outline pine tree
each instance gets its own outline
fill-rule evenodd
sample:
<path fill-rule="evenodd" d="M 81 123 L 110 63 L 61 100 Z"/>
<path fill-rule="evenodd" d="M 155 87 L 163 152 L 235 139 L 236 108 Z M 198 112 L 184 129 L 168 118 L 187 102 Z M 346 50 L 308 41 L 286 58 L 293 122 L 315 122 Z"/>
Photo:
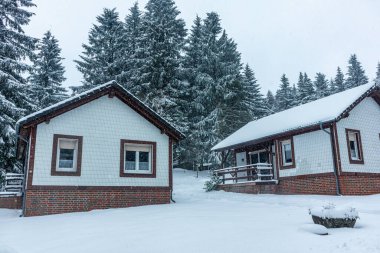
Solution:
<path fill-rule="evenodd" d="M 33 88 L 33 97 L 36 102 L 38 109 L 41 109 L 56 103 L 68 97 L 65 88 L 62 87 L 62 83 L 65 79 L 64 74 L 65 70 L 61 63 L 63 59 L 60 55 L 61 51 L 58 44 L 58 40 L 49 31 L 44 34 L 44 36 L 37 46 L 38 52 L 33 59 L 33 70 L 30 77 L 30 82 Z"/>
<path fill-rule="evenodd" d="M 265 100 L 267 108 L 269 109 L 268 113 L 269 114 L 267 115 L 272 114 L 276 112 L 276 103 L 275 98 L 272 92 L 269 90 L 267 93 Z"/>
<path fill-rule="evenodd" d="M 298 103 L 301 104 L 307 103 L 314 100 L 315 98 L 315 91 L 312 83 L 310 79 L 305 72 L 303 75 L 300 71 L 298 82 L 297 84 L 298 90 Z"/>
<path fill-rule="evenodd" d="M 377 69 L 376 73 L 375 84 L 380 85 L 380 61 L 377 65 Z"/>
<path fill-rule="evenodd" d="M 315 79 L 314 83 L 316 96 L 314 97 L 317 99 L 319 99 L 325 97 L 329 95 L 329 89 L 328 82 L 325 75 L 321 73 L 317 73 Z"/>
<path fill-rule="evenodd" d="M 183 84 L 179 78 L 179 70 L 181 59 L 181 52 L 184 46 L 186 33 L 184 21 L 178 17 L 180 13 L 177 9 L 173 0 L 150 0 L 145 7 L 146 11 L 142 20 L 142 28 L 144 32 L 142 43 L 144 52 L 139 58 L 141 64 L 138 70 L 139 80 L 136 81 L 145 89 L 146 94 L 141 94 L 141 98 L 157 112 L 184 130 L 184 116 L 178 108 L 182 102 L 183 92 Z"/>
<path fill-rule="evenodd" d="M 14 127 L 17 120 L 26 113 L 36 109 L 29 96 L 30 90 L 24 77 L 27 71 L 30 71 L 30 66 L 25 63 L 25 60 L 33 56 L 33 51 L 37 40 L 25 34 L 22 27 L 28 24 L 33 13 L 27 9 L 34 6 L 31 0 L 23 0 L 3 1 L 0 2 L 0 167 L 8 171 L 16 171 L 20 169 L 19 165 L 14 156 L 16 144 L 16 135 Z"/>
<path fill-rule="evenodd" d="M 285 74 L 283 74 L 281 78 L 281 82 L 279 90 L 277 90 L 276 97 L 276 102 L 277 106 L 276 110 L 278 111 L 282 111 L 291 108 L 293 105 L 292 91 L 290 86 L 289 81 Z"/>
<path fill-rule="evenodd" d="M 295 84 L 294 83 L 291 89 L 291 98 L 292 102 L 291 107 L 298 106 L 300 103 L 298 99 L 299 97 L 297 88 Z"/>
<path fill-rule="evenodd" d="M 346 90 L 345 84 L 344 75 L 339 66 L 337 69 L 337 72 L 334 80 L 333 91 L 334 93 L 341 92 L 345 90 Z"/>
<path fill-rule="evenodd" d="M 81 60 L 76 60 L 78 70 L 83 74 L 84 81 L 82 86 L 78 87 L 72 87 L 74 92 L 78 93 L 92 88 L 96 86 L 112 80 L 117 80 L 120 76 L 122 72 L 123 60 L 123 47 L 122 43 L 123 25 L 121 21 L 119 21 L 119 16 L 115 9 L 104 9 L 102 14 L 97 17 L 97 24 L 92 27 L 89 33 L 89 40 L 88 45 L 84 44 L 83 45 L 84 50 L 82 55 L 80 56 Z"/>
<path fill-rule="evenodd" d="M 264 98 L 261 92 L 260 86 L 257 82 L 257 80 L 252 69 L 251 69 L 247 63 L 244 69 L 242 82 L 243 80 L 244 97 L 245 101 L 243 101 L 245 105 L 248 109 L 250 113 L 251 119 L 257 119 L 262 117 L 268 114 L 268 109 L 265 105 Z"/>
<path fill-rule="evenodd" d="M 181 145 L 185 147 L 182 152 L 181 159 L 183 163 L 192 164 L 196 161 L 199 163 L 205 155 L 200 151 L 204 148 L 200 144 L 203 137 L 203 129 L 199 127 L 198 123 L 203 119 L 205 114 L 204 97 L 205 87 L 201 77 L 199 78 L 201 71 L 203 52 L 203 30 L 202 21 L 200 17 L 196 16 L 184 49 L 185 53 L 182 64 L 183 68 L 181 72 L 181 76 L 185 83 L 187 84 L 185 88 L 186 92 L 186 102 L 187 106 L 183 107 L 182 109 L 187 118 L 188 125 L 186 134 L 187 138 L 183 140 Z"/>
<path fill-rule="evenodd" d="M 362 85 L 368 83 L 368 78 L 365 74 L 365 72 L 357 58 L 355 54 L 354 54 L 350 57 L 349 61 L 347 77 L 345 84 L 345 85 L 347 89 Z"/>
<path fill-rule="evenodd" d="M 124 26 L 122 38 L 121 37 L 122 43 L 122 73 L 119 80 L 128 90 L 137 96 L 141 98 L 146 92 L 142 88 L 139 82 L 140 77 L 138 73 L 138 70 L 142 63 L 139 61 L 139 57 L 144 49 L 143 43 L 142 17 L 142 13 L 139 8 L 137 1 L 129 10 L 129 14 L 126 16 Z"/>

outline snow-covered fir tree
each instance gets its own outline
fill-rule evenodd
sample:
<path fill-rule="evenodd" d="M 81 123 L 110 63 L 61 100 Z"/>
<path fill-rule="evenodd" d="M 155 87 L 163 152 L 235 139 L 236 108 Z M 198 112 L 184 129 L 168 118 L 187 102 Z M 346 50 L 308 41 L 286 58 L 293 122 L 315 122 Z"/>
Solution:
<path fill-rule="evenodd" d="M 283 74 L 281 78 L 281 82 L 280 87 L 277 91 L 276 94 L 276 111 L 282 111 L 290 108 L 294 106 L 294 103 L 292 95 L 292 90 L 290 86 L 289 81 L 285 74 Z"/>
<path fill-rule="evenodd" d="M 124 26 L 122 38 L 122 73 L 119 79 L 120 83 L 124 85 L 128 90 L 137 96 L 141 98 L 146 92 L 142 88 L 139 82 L 140 77 L 138 74 L 138 70 L 141 65 L 141 61 L 139 61 L 139 57 L 144 49 L 144 47 L 142 43 L 143 39 L 142 20 L 142 13 L 139 8 L 137 1 L 129 10 L 129 14 L 126 16 Z"/>
<path fill-rule="evenodd" d="M 273 94 L 270 90 L 268 90 L 265 100 L 266 105 L 269 110 L 267 115 L 272 114 L 276 112 L 276 103 L 275 98 Z"/>
<path fill-rule="evenodd" d="M 351 88 L 368 83 L 368 78 L 365 74 L 365 72 L 363 68 L 358 60 L 356 55 L 354 54 L 350 56 L 349 62 L 347 76 L 345 83 L 345 88 L 347 89 Z"/>
<path fill-rule="evenodd" d="M 300 103 L 298 99 L 299 97 L 297 88 L 295 84 L 294 83 L 291 89 L 292 106 L 292 107 L 297 106 L 300 104 Z"/>
<path fill-rule="evenodd" d="M 203 53 L 203 32 L 202 21 L 200 17 L 196 16 L 184 49 L 185 53 L 182 64 L 183 68 L 181 72 L 181 76 L 184 80 L 187 99 L 186 98 L 187 106 L 183 107 L 183 111 L 187 117 L 187 121 L 188 125 L 186 134 L 187 138 L 183 140 L 181 146 L 187 147 L 182 152 L 182 163 L 192 164 L 196 161 L 199 163 L 205 156 L 201 142 L 204 137 L 204 131 L 198 124 L 205 116 L 206 112 L 204 104 L 204 100 L 205 86 L 202 78 L 199 78 L 201 72 Z"/>
<path fill-rule="evenodd" d="M 376 76 L 374 82 L 375 80 L 375 84 L 380 85 L 380 61 L 377 65 L 377 67 Z"/>
<path fill-rule="evenodd" d="M 327 80 L 325 75 L 319 72 L 316 75 L 314 83 L 315 89 L 315 99 L 319 99 L 325 97 L 329 95 L 329 89 L 328 80 Z"/>
<path fill-rule="evenodd" d="M 261 88 L 257 81 L 257 80 L 253 71 L 247 63 L 244 69 L 242 81 L 243 81 L 243 85 L 245 96 L 243 96 L 245 99 L 244 103 L 249 110 L 252 119 L 257 119 L 262 117 L 268 114 L 268 109 L 265 103 L 263 94 L 261 92 Z"/>
<path fill-rule="evenodd" d="M 33 62 L 33 69 L 29 80 L 33 89 L 32 96 L 38 108 L 36 109 L 41 109 L 56 103 L 68 97 L 66 89 L 61 85 L 66 78 L 64 76 L 65 70 L 62 64 L 61 50 L 58 43 L 58 40 L 48 30 L 44 35 L 37 45 L 38 52 L 32 60 Z"/>
<path fill-rule="evenodd" d="M 312 81 L 311 80 L 306 73 L 302 74 L 300 71 L 299 78 L 297 83 L 298 93 L 298 100 L 299 104 L 302 104 L 307 103 L 314 100 L 315 98 L 315 92 Z"/>
<path fill-rule="evenodd" d="M 331 89 L 332 93 L 335 93 L 344 91 L 346 89 L 345 84 L 344 75 L 340 68 L 338 66 L 336 75 L 333 81 L 333 84 Z"/>
<path fill-rule="evenodd" d="M 143 86 L 146 93 L 141 93 L 140 98 L 158 113 L 177 125 L 183 132 L 185 127 L 184 121 L 184 116 L 180 108 L 184 91 L 182 82 L 179 77 L 179 69 L 181 61 L 181 52 L 183 49 L 186 34 L 185 23 L 182 19 L 178 17 L 180 13 L 173 0 L 150 0 L 145 7 L 146 11 L 143 16 L 142 21 L 142 27 L 143 33 L 140 48 L 144 52 L 139 57 L 138 61 L 141 63 L 136 72 L 139 79 L 137 83 Z"/>
<path fill-rule="evenodd" d="M 31 0 L 16 0 L 10 1 L 0 0 L 0 167 L 8 171 L 17 171 L 20 169 L 15 158 L 16 136 L 14 127 L 17 120 L 26 113 L 35 109 L 35 105 L 32 102 L 29 96 L 30 88 L 27 84 L 25 77 L 25 73 L 30 70 L 30 66 L 25 63 L 25 60 L 33 56 L 33 51 L 37 40 L 25 34 L 22 27 L 28 24 L 33 13 L 29 11 L 29 8 L 34 6 Z"/>
<path fill-rule="evenodd" d="M 98 24 L 93 25 L 89 33 L 88 44 L 83 44 L 83 48 L 84 50 L 81 56 L 80 55 L 81 60 L 76 60 L 78 70 L 83 74 L 83 85 L 79 87 L 72 87 L 75 93 L 79 93 L 109 81 L 118 79 L 122 71 L 123 61 L 124 58 L 122 52 L 123 45 L 122 44 L 123 25 L 119 18 L 119 13 L 114 9 L 109 9 L 105 8 L 100 16 L 97 17 Z"/>

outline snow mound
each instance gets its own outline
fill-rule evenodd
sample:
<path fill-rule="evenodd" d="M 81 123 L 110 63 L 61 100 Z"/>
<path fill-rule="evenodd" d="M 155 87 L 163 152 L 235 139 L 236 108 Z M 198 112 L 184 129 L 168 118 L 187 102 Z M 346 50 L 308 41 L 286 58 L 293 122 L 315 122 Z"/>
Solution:
<path fill-rule="evenodd" d="M 309 211 L 310 215 L 316 216 L 321 218 L 328 219 L 355 219 L 359 218 L 358 212 L 355 208 L 349 207 L 341 208 L 337 208 L 334 204 L 330 204 L 325 206 L 317 208 L 311 208 Z"/>
<path fill-rule="evenodd" d="M 302 231 L 304 231 L 319 235 L 328 235 L 328 231 L 327 228 L 321 225 L 315 224 L 305 224 L 299 229 Z"/>

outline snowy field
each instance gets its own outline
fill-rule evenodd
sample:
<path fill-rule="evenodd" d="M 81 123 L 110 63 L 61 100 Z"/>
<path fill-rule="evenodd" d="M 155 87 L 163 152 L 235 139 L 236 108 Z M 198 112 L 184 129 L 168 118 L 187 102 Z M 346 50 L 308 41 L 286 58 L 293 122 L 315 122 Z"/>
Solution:
<path fill-rule="evenodd" d="M 119 252 L 146 253 L 152 252 L 173 253 L 232 252 L 237 253 L 242 252 L 287 252 L 291 253 L 302 252 L 380 252 L 380 195 L 362 197 L 302 196 L 253 195 L 218 192 L 205 193 L 202 188 L 207 174 L 201 175 L 199 179 L 195 178 L 194 173 L 177 169 L 174 174 L 176 204 L 105 210 L 39 217 L 19 218 L 17 211 L 0 209 L 0 253 L 72 253 L 76 252 L 107 253 Z M 358 209 L 360 217 L 354 229 L 328 229 L 328 236 L 319 236 L 301 229 L 307 224 L 312 224 L 311 218 L 308 214 L 308 208 L 323 205 L 332 202 L 339 206 L 352 206 Z"/>

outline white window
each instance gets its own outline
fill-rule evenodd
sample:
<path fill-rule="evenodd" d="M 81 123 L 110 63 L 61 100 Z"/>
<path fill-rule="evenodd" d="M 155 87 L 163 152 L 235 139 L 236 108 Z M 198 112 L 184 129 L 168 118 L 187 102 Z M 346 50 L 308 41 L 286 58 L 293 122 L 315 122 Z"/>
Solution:
<path fill-rule="evenodd" d="M 152 145 L 142 144 L 137 144 L 127 143 L 124 147 L 124 173 L 152 173 Z"/>
<path fill-rule="evenodd" d="M 363 156 L 363 154 L 361 142 L 360 132 L 361 131 L 357 130 L 346 129 L 347 143 L 349 157 L 350 163 L 364 163 Z"/>
<path fill-rule="evenodd" d="M 268 152 L 264 150 L 262 150 L 258 151 L 250 152 L 250 163 L 252 164 L 265 163 L 269 163 L 269 154 Z"/>
<path fill-rule="evenodd" d="M 282 157 L 282 166 L 290 166 L 294 165 L 294 160 L 292 147 L 292 143 L 291 139 L 287 139 L 289 140 L 284 140 L 280 142 L 281 153 Z"/>
<path fill-rule="evenodd" d="M 77 171 L 78 145 L 78 141 L 77 139 L 73 139 L 59 138 L 58 140 L 57 161 L 56 166 L 57 166 L 56 170 L 58 171 L 73 172 Z"/>

